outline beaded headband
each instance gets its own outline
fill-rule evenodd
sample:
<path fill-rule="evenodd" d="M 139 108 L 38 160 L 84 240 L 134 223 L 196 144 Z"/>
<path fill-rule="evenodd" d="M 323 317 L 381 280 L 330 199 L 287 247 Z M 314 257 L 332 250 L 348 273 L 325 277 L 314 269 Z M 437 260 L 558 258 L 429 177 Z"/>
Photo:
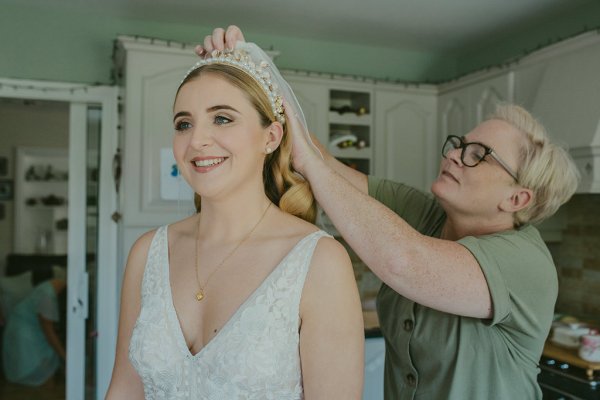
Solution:
<path fill-rule="evenodd" d="M 211 55 L 197 62 L 185 75 L 182 81 L 186 79 L 192 72 L 205 65 L 220 64 L 228 65 L 234 67 L 251 76 L 263 89 L 269 98 L 273 112 L 279 122 L 285 125 L 285 120 L 283 104 L 283 98 L 279 91 L 278 85 L 272 81 L 269 69 L 270 65 L 264 60 L 257 65 L 252 60 L 246 51 L 241 49 L 222 51 L 214 50 Z"/>

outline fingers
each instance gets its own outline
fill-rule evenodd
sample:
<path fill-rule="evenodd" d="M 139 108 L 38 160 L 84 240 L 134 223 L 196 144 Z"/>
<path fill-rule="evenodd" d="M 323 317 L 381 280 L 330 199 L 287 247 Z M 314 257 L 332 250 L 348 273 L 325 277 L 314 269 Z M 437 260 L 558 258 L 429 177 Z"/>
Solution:
<path fill-rule="evenodd" d="M 287 101 L 284 100 L 283 107 L 284 105 L 284 112 L 286 123 L 288 126 L 288 131 L 294 136 L 298 131 L 303 132 L 304 128 L 300 122 L 296 114 L 292 114 L 292 110 L 288 106 Z"/>
<path fill-rule="evenodd" d="M 204 56 L 205 52 L 205 51 L 202 45 L 196 45 L 194 49 L 194 50 L 196 54 L 197 55 L 201 57 Z"/>
<path fill-rule="evenodd" d="M 238 41 L 243 42 L 245 41 L 245 39 L 242 32 L 241 32 L 240 28 L 234 25 L 230 25 L 225 33 L 225 42 L 228 49 L 233 49 Z"/>
<path fill-rule="evenodd" d="M 299 143 L 298 141 L 308 144 L 308 148 L 321 159 L 324 159 L 324 148 L 321 149 L 322 145 L 321 143 L 317 141 L 321 146 L 315 145 L 311 139 L 312 134 L 310 134 L 300 120 L 300 118 L 297 113 L 292 113 L 291 107 L 287 107 L 287 102 L 284 101 L 284 110 L 286 119 L 286 123 L 288 126 L 288 133 L 293 139 L 293 146 Z"/>
<path fill-rule="evenodd" d="M 202 57 L 212 53 L 215 50 L 223 50 L 225 46 L 225 32 L 223 28 L 217 28 L 213 30 L 212 35 L 207 35 L 204 39 L 203 44 L 195 47 L 195 52 L 197 55 Z"/>
<path fill-rule="evenodd" d="M 211 39 L 212 39 L 212 44 L 214 49 L 221 51 L 225 49 L 225 30 L 222 28 L 215 28 L 213 31 Z"/>
<path fill-rule="evenodd" d="M 213 50 L 218 50 L 233 49 L 238 41 L 244 42 L 245 39 L 239 27 L 232 25 L 227 28 L 226 32 L 223 28 L 217 28 L 213 30 L 212 34 L 205 37 L 203 44 L 195 47 L 195 51 L 197 55 L 202 56 L 212 53 Z"/>

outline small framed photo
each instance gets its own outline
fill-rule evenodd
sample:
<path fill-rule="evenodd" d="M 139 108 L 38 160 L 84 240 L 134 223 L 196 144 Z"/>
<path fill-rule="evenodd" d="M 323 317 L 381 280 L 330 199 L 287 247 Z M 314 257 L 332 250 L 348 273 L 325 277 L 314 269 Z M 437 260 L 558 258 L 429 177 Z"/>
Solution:
<path fill-rule="evenodd" d="M 13 199 L 13 181 L 11 180 L 1 180 L 0 178 L 0 201 L 9 201 Z"/>

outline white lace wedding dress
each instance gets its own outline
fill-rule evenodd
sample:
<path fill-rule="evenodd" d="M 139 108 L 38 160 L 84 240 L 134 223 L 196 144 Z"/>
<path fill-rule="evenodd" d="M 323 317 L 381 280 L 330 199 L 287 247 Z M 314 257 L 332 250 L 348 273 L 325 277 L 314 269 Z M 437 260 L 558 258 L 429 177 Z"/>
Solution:
<path fill-rule="evenodd" d="M 197 354 L 192 355 L 187 347 L 172 301 L 169 277 L 167 227 L 163 226 L 157 230 L 150 247 L 141 290 L 141 310 L 133 331 L 129 348 L 129 358 L 143 382 L 146 399 L 208 399 L 212 400 L 255 399 L 303 399 L 303 392 L 299 348 L 299 303 L 306 276 L 315 246 L 320 237 L 329 236 L 321 230 L 302 238 L 254 292 L 240 307 L 217 335 Z"/>

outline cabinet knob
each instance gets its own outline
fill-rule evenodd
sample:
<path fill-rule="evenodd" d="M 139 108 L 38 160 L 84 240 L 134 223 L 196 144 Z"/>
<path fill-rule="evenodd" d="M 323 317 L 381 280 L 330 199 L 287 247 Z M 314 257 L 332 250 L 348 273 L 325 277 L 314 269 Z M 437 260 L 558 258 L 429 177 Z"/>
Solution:
<path fill-rule="evenodd" d="M 116 223 L 117 223 L 121 220 L 122 216 L 120 212 L 115 211 L 111 216 L 111 219 Z"/>

